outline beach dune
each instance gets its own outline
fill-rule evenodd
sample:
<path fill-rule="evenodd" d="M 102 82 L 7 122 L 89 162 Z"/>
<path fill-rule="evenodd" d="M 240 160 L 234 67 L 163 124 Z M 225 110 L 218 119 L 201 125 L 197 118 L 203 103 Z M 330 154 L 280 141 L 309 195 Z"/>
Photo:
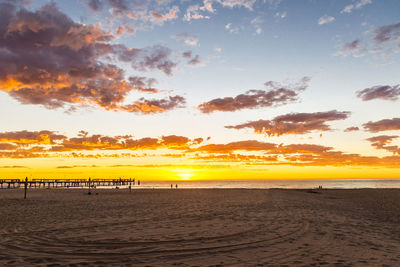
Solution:
<path fill-rule="evenodd" d="M 128 266 L 279 266 L 283 265 L 296 266 L 316 265 L 357 266 L 400 266 L 400 190 L 382 189 L 342 190 L 261 190 L 231 189 L 135 190 L 97 190 L 91 195 L 87 195 L 86 190 L 47 189 L 28 190 L 28 199 L 23 200 L 23 190 L 0 190 L 0 265 L 17 266 L 47 265 L 52 266 L 64 265 L 77 266 L 93 265 Z"/>

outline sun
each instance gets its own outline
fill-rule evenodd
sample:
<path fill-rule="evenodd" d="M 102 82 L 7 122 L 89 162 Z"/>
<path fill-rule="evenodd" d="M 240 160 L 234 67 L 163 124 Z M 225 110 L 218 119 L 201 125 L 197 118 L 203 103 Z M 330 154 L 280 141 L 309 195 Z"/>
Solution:
<path fill-rule="evenodd" d="M 183 170 L 185 171 L 179 171 L 177 172 L 177 176 L 178 176 L 183 180 L 190 180 L 193 175 L 193 173 L 187 170 Z"/>

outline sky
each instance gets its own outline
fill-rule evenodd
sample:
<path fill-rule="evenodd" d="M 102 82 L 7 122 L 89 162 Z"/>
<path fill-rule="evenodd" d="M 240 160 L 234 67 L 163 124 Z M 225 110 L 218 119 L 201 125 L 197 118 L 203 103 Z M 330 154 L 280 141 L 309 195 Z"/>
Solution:
<path fill-rule="evenodd" d="M 148 0 L 74 0 L 68 1 L 26 0 L 0 0 L 0 178 L 134 178 L 144 180 L 211 180 L 400 178 L 400 0 L 353 0 Z"/>

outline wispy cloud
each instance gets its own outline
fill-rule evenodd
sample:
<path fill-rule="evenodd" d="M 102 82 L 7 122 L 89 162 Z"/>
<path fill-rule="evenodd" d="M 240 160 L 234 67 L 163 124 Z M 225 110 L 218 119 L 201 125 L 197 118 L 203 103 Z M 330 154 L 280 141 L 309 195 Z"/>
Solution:
<path fill-rule="evenodd" d="M 181 33 L 183 34 L 173 35 L 172 38 L 179 41 L 183 41 L 184 43 L 185 44 L 191 46 L 198 46 L 199 40 L 196 36 L 188 34 L 189 33 Z"/>
<path fill-rule="evenodd" d="M 353 10 L 362 8 L 364 6 L 372 3 L 372 0 L 358 0 L 356 3 L 345 6 L 341 12 L 342 13 L 351 13 Z"/>
<path fill-rule="evenodd" d="M 327 24 L 332 22 L 336 19 L 332 16 L 325 15 L 321 17 L 318 20 L 318 24 L 321 25 Z"/>
<path fill-rule="evenodd" d="M 396 53 L 400 51 L 400 46 L 395 42 L 400 39 L 400 23 L 395 23 L 374 28 L 367 32 L 369 34 L 362 40 L 358 38 L 350 42 L 344 43 L 334 55 L 341 56 L 347 56 L 351 55 L 355 57 L 362 57 L 368 54 L 378 54 L 385 58 L 392 54 Z"/>
<path fill-rule="evenodd" d="M 262 29 L 261 24 L 263 23 L 263 19 L 261 17 L 257 17 L 252 20 L 251 19 L 251 24 L 254 26 L 256 34 L 260 34 L 262 33 Z"/>

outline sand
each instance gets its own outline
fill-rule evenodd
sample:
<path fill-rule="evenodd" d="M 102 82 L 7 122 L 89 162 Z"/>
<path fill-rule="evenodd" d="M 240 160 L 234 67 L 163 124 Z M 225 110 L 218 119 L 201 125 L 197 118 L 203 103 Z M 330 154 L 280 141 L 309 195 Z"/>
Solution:
<path fill-rule="evenodd" d="M 323 190 L 311 192 L 307 190 L 252 190 L 238 189 L 132 190 L 97 190 L 98 194 L 87 195 L 86 190 L 34 189 L 28 191 L 28 199 L 23 201 L 23 190 L 0 190 L 0 266 L 105 266 L 321 266 L 400 266 L 400 190 Z"/>

